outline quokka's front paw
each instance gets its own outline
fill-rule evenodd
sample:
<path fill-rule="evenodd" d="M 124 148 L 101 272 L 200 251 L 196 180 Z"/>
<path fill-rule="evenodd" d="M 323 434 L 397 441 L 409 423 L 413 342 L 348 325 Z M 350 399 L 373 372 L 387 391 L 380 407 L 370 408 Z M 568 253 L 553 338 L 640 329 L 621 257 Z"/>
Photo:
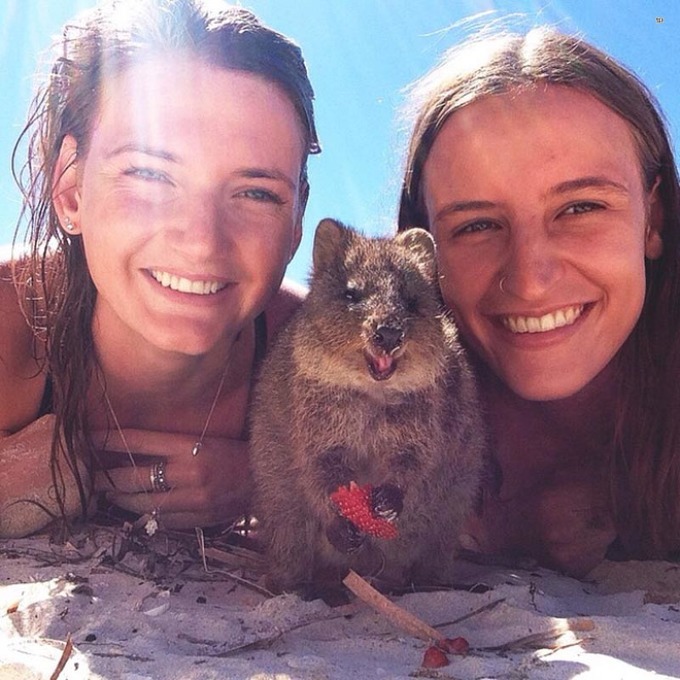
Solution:
<path fill-rule="evenodd" d="M 357 552 L 361 547 L 365 541 L 366 535 L 362 532 L 351 522 L 345 518 L 338 516 L 331 522 L 326 531 L 326 536 L 328 540 L 335 549 L 344 554 L 349 554 Z"/>
<path fill-rule="evenodd" d="M 370 503 L 373 514 L 389 522 L 395 521 L 403 510 L 403 499 L 404 495 L 401 489 L 395 485 L 391 484 L 383 484 L 372 488 L 370 496 Z"/>

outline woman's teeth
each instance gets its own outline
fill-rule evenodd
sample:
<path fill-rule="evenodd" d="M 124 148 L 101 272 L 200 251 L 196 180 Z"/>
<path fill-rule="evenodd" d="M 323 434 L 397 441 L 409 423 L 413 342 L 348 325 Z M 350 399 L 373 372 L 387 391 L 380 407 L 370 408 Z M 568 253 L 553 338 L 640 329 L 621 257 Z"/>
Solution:
<path fill-rule="evenodd" d="M 540 317 L 518 316 L 511 316 L 503 317 L 502 321 L 504 326 L 513 333 L 521 334 L 526 333 L 537 333 L 550 331 L 555 329 L 573 324 L 582 313 L 584 308 L 583 305 L 577 305 L 546 314 Z"/>
<path fill-rule="evenodd" d="M 226 284 L 213 281 L 205 281 L 191 280 L 165 272 L 157 270 L 150 270 L 151 276 L 163 286 L 179 292 L 200 295 L 206 295 L 213 294 L 224 288 Z"/>

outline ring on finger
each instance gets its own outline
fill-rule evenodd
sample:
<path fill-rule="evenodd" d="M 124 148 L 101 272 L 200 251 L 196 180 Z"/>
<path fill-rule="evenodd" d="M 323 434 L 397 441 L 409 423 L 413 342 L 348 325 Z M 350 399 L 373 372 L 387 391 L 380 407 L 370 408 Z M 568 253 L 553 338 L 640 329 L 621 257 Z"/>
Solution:
<path fill-rule="evenodd" d="M 150 480 L 152 491 L 157 492 L 167 492 L 171 489 L 167 483 L 165 475 L 166 465 L 166 461 L 161 461 L 151 466 L 149 478 Z"/>

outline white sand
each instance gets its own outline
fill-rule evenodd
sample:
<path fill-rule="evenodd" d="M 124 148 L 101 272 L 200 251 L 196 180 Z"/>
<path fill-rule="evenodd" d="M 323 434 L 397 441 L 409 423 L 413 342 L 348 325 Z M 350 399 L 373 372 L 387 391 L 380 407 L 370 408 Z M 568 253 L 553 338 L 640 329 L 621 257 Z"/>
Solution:
<path fill-rule="evenodd" d="M 292 595 L 269 598 L 222 575 L 205 573 L 200 563 L 188 562 L 187 554 L 158 534 L 154 544 L 166 543 L 162 557 L 123 550 L 120 536 L 109 530 L 67 546 L 51 544 L 46 537 L 0 542 L 0 680 L 49 679 L 55 671 L 69 633 L 75 646 L 58 679 L 175 680 L 249 679 L 257 680 L 433 677 L 437 678 L 529 680 L 680 678 L 680 565 L 660 562 L 604 563 L 582 583 L 544 570 L 524 571 L 461 564 L 461 582 L 487 584 L 486 593 L 457 590 L 406 595 L 393 600 L 432 625 L 454 620 L 489 603 L 504 600 L 491 609 L 441 629 L 447 637 L 465 636 L 473 649 L 466 657 L 450 656 L 450 666 L 434 671 L 419 670 L 426 643 L 411 637 L 358 601 L 334 610 L 320 601 L 305 602 Z M 590 631 L 568 632 L 558 639 L 559 649 L 547 649 L 545 637 L 537 649 L 515 645 L 508 650 L 484 650 L 565 624 L 566 618 L 595 625 Z M 120 572 L 121 568 L 154 574 L 156 581 Z"/>

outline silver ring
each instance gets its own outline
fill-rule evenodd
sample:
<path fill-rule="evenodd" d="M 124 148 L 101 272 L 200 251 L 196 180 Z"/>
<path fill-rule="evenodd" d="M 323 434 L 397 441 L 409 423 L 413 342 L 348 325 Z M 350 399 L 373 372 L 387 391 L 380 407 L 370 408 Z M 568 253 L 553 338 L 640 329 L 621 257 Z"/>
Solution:
<path fill-rule="evenodd" d="M 168 492 L 170 488 L 166 481 L 165 475 L 166 465 L 166 461 L 161 461 L 154 464 L 150 469 L 150 473 L 149 477 L 152 489 L 155 492 Z"/>

